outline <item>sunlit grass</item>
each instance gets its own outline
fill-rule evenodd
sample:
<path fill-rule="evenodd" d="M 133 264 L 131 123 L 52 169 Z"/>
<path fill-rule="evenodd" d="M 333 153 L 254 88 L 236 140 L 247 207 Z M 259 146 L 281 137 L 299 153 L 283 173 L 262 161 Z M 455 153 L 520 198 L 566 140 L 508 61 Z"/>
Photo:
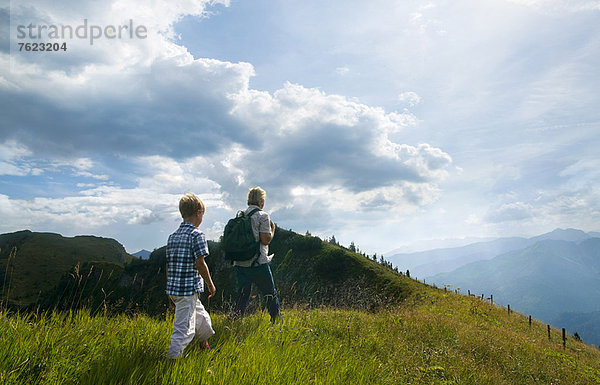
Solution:
<path fill-rule="evenodd" d="M 240 320 L 231 320 L 223 315 L 213 314 L 213 324 L 217 334 L 210 341 L 212 349 L 207 352 L 192 344 L 178 361 L 172 362 L 165 358 L 172 326 L 172 318 L 160 320 L 143 316 L 92 317 L 84 311 L 74 314 L 56 313 L 37 317 L 0 314 L 0 384 L 182 384 L 395 384 L 399 383 L 430 384 L 600 384 L 600 353 L 596 350 L 570 338 L 564 351 L 559 331 L 553 330 L 552 341 L 548 340 L 545 325 L 534 322 L 531 329 L 526 318 L 518 314 L 512 314 L 476 299 L 425 289 L 406 300 L 403 306 L 373 313 L 328 308 L 314 309 L 286 309 L 282 322 L 271 326 L 268 314 L 258 313 Z"/>

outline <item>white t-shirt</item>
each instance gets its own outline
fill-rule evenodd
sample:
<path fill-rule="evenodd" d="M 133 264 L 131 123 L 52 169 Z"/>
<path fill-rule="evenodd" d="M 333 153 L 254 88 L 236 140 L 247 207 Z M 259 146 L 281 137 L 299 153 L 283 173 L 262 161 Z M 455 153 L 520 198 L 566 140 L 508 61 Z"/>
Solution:
<path fill-rule="evenodd" d="M 255 239 L 259 242 L 260 238 L 259 233 L 266 233 L 271 234 L 270 217 L 267 212 L 261 210 L 254 213 L 251 218 L 251 224 Z M 268 263 L 272 260 L 273 256 L 268 254 L 269 246 L 260 243 L 260 255 L 257 260 L 258 265 Z M 254 261 L 252 259 L 247 261 L 234 261 L 232 265 L 243 267 L 251 267 Z M 247 216 L 252 211 L 259 208 L 257 205 L 251 205 L 244 211 Z"/>

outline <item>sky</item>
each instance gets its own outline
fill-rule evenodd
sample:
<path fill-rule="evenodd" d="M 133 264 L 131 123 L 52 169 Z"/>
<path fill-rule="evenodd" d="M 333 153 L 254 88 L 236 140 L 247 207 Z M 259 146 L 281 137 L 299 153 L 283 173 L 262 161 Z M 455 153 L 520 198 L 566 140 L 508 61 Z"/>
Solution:
<path fill-rule="evenodd" d="M 345 246 L 353 242 L 364 252 L 380 254 L 424 240 L 537 235 L 558 228 L 600 231 L 600 75 L 600 0 L 561 1 L 555 0 L 360 1 L 166 0 L 1 1 L 0 6 L 0 234 L 27 229 L 73 236 L 87 234 L 118 239 L 130 252 L 161 247 L 180 222 L 177 201 L 186 191 L 196 193 L 208 207 L 200 228 L 211 239 L 218 239 L 227 220 L 244 208 L 249 187 L 260 186 L 268 192 L 265 209 L 279 227 L 326 238 L 333 236 Z M 59 50 L 28 52 L 25 44 L 44 42 Z"/>

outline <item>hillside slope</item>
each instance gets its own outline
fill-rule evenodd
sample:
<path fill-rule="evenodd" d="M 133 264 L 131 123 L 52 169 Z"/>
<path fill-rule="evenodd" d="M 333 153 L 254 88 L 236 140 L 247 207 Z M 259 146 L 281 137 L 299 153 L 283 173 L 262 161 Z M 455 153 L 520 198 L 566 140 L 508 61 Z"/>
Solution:
<path fill-rule="evenodd" d="M 372 309 L 401 302 L 412 293 L 417 283 L 361 255 L 323 241 L 316 237 L 305 236 L 278 228 L 269 249 L 275 255 L 271 265 L 279 297 L 283 306 L 314 306 L 329 305 L 357 309 Z M 71 309 L 84 306 L 93 311 L 107 307 L 116 312 L 127 311 L 139 311 L 149 314 L 164 314 L 167 309 L 167 298 L 164 293 L 166 280 L 164 271 L 166 262 L 165 247 L 153 251 L 148 261 L 136 260 L 122 267 L 109 263 L 93 262 L 81 265 L 79 271 L 65 274 L 55 289 L 42 298 L 43 307 L 57 307 L 61 309 Z M 201 297 L 209 310 L 227 311 L 235 300 L 237 292 L 233 266 L 223 258 L 218 242 L 209 241 L 210 256 L 206 260 L 217 289 L 217 295 L 209 301 L 204 293 Z M 260 295 L 250 303 L 249 312 L 260 307 Z"/>
<path fill-rule="evenodd" d="M 201 351 L 194 342 L 175 364 L 165 359 L 173 319 L 170 313 L 165 320 L 143 316 L 90 317 L 86 312 L 31 316 L 9 316 L 0 311 L 0 345 L 11 347 L 0 355 L 0 378 L 6 384 L 177 384 L 181 383 L 208 384 L 457 384 L 465 385 L 499 384 L 600 384 L 600 352 L 569 337 L 563 349 L 560 330 L 552 329 L 549 341 L 545 325 L 535 322 L 530 327 L 526 318 L 476 299 L 448 293 L 422 285 L 416 285 L 413 292 L 401 304 L 370 312 L 343 310 L 326 307 L 308 310 L 285 308 L 282 322 L 270 325 L 268 314 L 262 312 L 236 321 L 218 313 L 211 313 L 216 334 L 210 341 L 212 351 Z"/>
<path fill-rule="evenodd" d="M 112 239 L 89 236 L 78 236 L 71 238 L 63 237 L 59 234 L 47 233 L 36 233 L 29 231 L 18 232 L 0 235 L 0 284 L 3 288 L 2 299 L 8 298 L 10 305 L 27 306 L 35 303 L 40 296 L 59 282 L 62 276 L 76 265 L 94 261 L 111 262 L 122 264 L 129 262 L 133 257 L 129 255 L 121 244 Z"/>
<path fill-rule="evenodd" d="M 311 237 L 278 228 L 271 249 L 276 255 L 272 265 L 283 305 L 283 321 L 271 326 L 267 313 L 255 312 L 240 320 L 228 319 L 227 310 L 236 291 L 232 268 L 220 256 L 218 243 L 210 242 L 211 256 L 208 261 L 219 291 L 214 300 L 202 299 L 210 309 L 216 334 L 211 340 L 212 352 L 201 351 L 193 343 L 182 358 L 173 364 L 164 359 L 173 322 L 173 312 L 167 307 L 164 292 L 165 248 L 155 250 L 149 261 L 135 260 L 125 265 L 112 261 L 89 262 L 65 274 L 51 294 L 44 298 L 48 307 L 69 310 L 87 307 L 77 312 L 35 312 L 30 315 L 12 315 L 0 310 L 0 345 L 11 347 L 0 354 L 0 378 L 4 383 L 53 384 L 164 384 L 187 383 L 218 384 L 341 384 L 530 384 L 600 384 L 600 352 L 568 336 L 564 349 L 559 329 L 552 329 L 549 340 L 545 324 L 535 321 L 530 325 L 526 318 L 478 299 L 444 292 L 394 272 L 360 255 Z M 260 306 L 258 298 L 253 303 L 255 310 Z M 585 250 L 596 249 L 587 244 Z"/>

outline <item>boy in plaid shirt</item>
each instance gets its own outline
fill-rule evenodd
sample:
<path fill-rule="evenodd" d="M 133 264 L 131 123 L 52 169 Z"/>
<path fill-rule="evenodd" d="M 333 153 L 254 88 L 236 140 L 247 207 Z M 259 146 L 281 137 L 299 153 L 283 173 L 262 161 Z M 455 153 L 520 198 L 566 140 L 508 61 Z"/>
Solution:
<path fill-rule="evenodd" d="M 169 236 L 166 250 L 167 268 L 167 277 L 166 292 L 171 302 L 175 307 L 175 320 L 167 357 L 171 359 L 177 359 L 195 336 L 200 343 L 202 348 L 208 348 L 208 338 L 215 334 L 211 324 L 211 320 L 209 315 L 198 298 L 198 293 L 204 292 L 204 281 L 210 293 L 209 299 L 217 292 L 204 259 L 209 254 L 208 247 L 204 234 L 196 228 L 201 224 L 205 211 L 205 207 L 203 203 L 196 195 L 189 193 L 182 197 L 179 203 L 179 208 L 183 221 L 178 229 Z"/>

